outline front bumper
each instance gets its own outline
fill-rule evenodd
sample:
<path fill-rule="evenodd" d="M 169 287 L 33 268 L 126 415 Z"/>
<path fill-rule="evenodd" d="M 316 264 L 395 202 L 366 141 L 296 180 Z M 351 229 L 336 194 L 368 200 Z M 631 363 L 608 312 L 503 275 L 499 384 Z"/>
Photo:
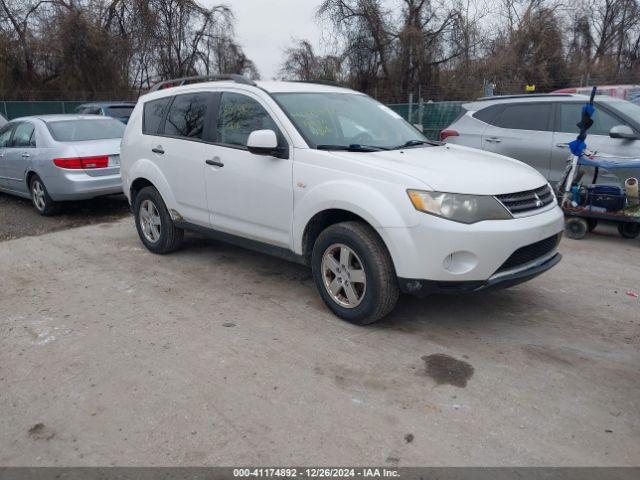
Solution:
<path fill-rule="evenodd" d="M 379 233 L 392 256 L 397 278 L 415 279 L 439 282 L 475 282 L 480 285 L 498 274 L 502 275 L 506 272 L 513 272 L 513 267 L 528 267 L 530 261 L 548 258 L 557 252 L 557 243 L 545 248 L 540 252 L 534 248 L 525 259 L 518 262 L 506 262 L 522 248 L 533 247 L 539 243 L 544 246 L 548 240 L 555 238 L 564 230 L 564 220 L 562 210 L 556 206 L 540 214 L 508 220 L 485 221 L 470 225 L 462 224 L 425 214 L 417 226 L 406 228 L 378 228 Z"/>
<path fill-rule="evenodd" d="M 508 288 L 528 281 L 544 273 L 559 263 L 562 257 L 560 253 L 555 253 L 549 258 L 545 258 L 526 268 L 512 272 L 504 272 L 493 276 L 485 281 L 442 282 L 426 280 L 398 278 L 400 288 L 403 293 L 409 294 L 421 297 L 433 294 L 453 294 L 477 292 L 484 290 Z"/>

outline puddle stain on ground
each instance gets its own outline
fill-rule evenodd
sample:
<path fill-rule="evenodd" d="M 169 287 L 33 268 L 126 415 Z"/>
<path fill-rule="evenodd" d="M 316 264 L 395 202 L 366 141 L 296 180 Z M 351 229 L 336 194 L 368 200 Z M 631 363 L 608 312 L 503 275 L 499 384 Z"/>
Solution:
<path fill-rule="evenodd" d="M 435 381 L 437 385 L 443 385 L 447 384 L 462 388 L 465 388 L 469 379 L 474 375 L 474 367 L 468 363 L 445 354 L 431 354 L 433 355 L 423 356 L 422 359 L 425 363 L 426 369 L 426 374 Z"/>
<path fill-rule="evenodd" d="M 29 429 L 28 433 L 31 438 L 35 440 L 51 440 L 55 436 L 55 432 L 42 423 L 37 423 Z"/>

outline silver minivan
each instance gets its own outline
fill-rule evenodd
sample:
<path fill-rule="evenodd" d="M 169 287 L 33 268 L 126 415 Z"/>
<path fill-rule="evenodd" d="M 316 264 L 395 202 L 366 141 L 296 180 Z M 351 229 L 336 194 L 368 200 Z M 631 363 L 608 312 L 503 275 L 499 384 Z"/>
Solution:
<path fill-rule="evenodd" d="M 588 100 L 587 96 L 572 94 L 549 94 L 545 95 L 521 95 L 497 97 L 489 97 L 463 105 L 463 112 L 449 127 L 441 132 L 441 139 L 446 142 L 469 146 L 493 152 L 517 159 L 535 168 L 553 184 L 562 180 L 569 154 L 568 143 L 575 139 L 578 133 L 577 124 L 581 117 L 581 108 Z M 597 96 L 595 103 L 596 112 L 593 118 L 594 124 L 590 130 L 587 143 L 590 150 L 603 154 L 627 157 L 640 157 L 640 105 L 606 96 Z M 624 179 L 625 172 L 619 172 Z"/>

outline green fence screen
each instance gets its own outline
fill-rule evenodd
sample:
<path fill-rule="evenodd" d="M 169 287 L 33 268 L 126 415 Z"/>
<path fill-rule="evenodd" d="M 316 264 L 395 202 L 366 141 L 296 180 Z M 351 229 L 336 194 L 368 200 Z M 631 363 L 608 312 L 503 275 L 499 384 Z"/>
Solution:
<path fill-rule="evenodd" d="M 421 124 L 425 135 L 429 138 L 435 140 L 439 139 L 439 133 L 453 122 L 462 112 L 462 101 L 453 101 L 449 102 L 426 102 L 422 104 L 395 104 L 388 106 L 412 124 Z"/>
<path fill-rule="evenodd" d="M 388 106 L 412 124 L 422 124 L 423 130 L 427 138 L 438 139 L 440 131 L 452 123 L 461 112 L 463 102 L 428 102 L 421 104 L 394 104 Z M 78 106 L 89 102 L 69 101 L 2 101 L 0 105 L 0 113 L 9 120 L 23 116 L 51 114 L 73 113 Z"/>
<path fill-rule="evenodd" d="M 4 101 L 0 103 L 0 113 L 9 120 L 24 116 L 54 114 L 74 113 L 75 109 L 80 105 L 89 102 L 69 101 Z"/>

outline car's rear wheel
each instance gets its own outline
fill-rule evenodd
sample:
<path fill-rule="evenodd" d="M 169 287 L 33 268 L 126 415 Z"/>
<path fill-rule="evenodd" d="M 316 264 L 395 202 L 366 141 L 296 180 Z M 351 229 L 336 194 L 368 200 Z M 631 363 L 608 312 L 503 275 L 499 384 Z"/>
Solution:
<path fill-rule="evenodd" d="M 33 204 L 39 214 L 45 216 L 52 216 L 59 212 L 59 205 L 51 199 L 43 182 L 38 175 L 33 175 L 30 180 L 30 184 L 29 185 Z"/>
<path fill-rule="evenodd" d="M 184 235 L 184 230 L 175 225 L 159 192 L 153 187 L 146 187 L 139 192 L 135 197 L 134 208 L 136 226 L 140 239 L 147 249 L 156 254 L 165 254 L 170 253 L 178 249 L 182 242 Z"/>
<path fill-rule="evenodd" d="M 382 318 L 392 311 L 397 302 L 399 291 L 394 267 L 390 256 L 383 242 L 372 228 L 360 222 L 350 221 L 330 226 L 320 234 L 315 243 L 312 255 L 312 267 L 315 283 L 323 300 L 332 312 L 342 319 L 360 325 L 370 324 Z"/>

